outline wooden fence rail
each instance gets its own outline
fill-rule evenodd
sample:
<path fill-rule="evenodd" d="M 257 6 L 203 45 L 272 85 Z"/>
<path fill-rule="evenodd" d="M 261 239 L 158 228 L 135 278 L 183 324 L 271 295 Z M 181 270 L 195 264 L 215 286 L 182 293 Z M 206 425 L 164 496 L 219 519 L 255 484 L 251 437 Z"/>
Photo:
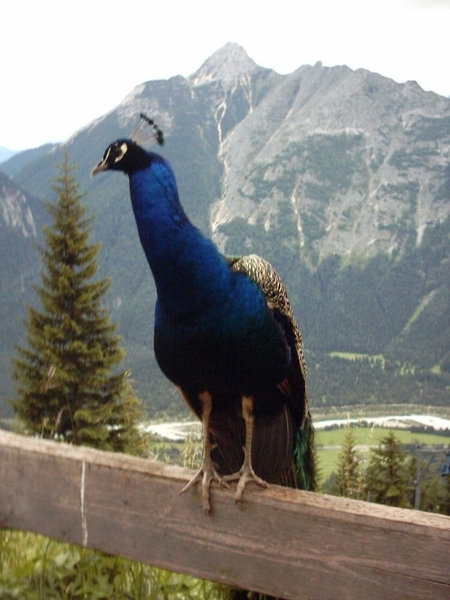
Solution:
<path fill-rule="evenodd" d="M 209 516 L 203 515 L 199 491 L 195 489 L 181 496 L 179 492 L 192 473 L 188 470 L 118 454 L 34 439 L 0 431 L 0 527 L 26 530 L 179 572 L 291 599 L 306 600 L 420 600 L 450 599 L 450 518 L 272 486 L 267 490 L 248 488 L 243 503 L 235 505 L 232 490 L 214 488 L 212 495 L 213 513 Z"/>

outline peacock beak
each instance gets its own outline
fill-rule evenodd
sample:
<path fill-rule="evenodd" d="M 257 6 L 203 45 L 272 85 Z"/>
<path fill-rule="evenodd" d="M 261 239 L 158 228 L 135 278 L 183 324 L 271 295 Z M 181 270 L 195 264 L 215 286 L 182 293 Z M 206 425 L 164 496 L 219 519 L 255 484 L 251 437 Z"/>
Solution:
<path fill-rule="evenodd" d="M 91 178 L 98 174 L 99 173 L 104 171 L 108 169 L 109 167 L 107 161 L 103 158 L 92 170 L 90 176 L 91 174 Z"/>

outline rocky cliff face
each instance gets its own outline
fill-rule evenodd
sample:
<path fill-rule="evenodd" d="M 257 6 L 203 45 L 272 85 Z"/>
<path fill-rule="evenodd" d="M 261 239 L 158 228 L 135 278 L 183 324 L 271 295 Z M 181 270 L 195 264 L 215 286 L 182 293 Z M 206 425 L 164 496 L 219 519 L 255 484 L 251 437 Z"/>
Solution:
<path fill-rule="evenodd" d="M 37 230 L 32 211 L 27 198 L 23 192 L 6 176 L 0 172 L 0 228 L 4 235 L 12 231 L 26 238 L 31 237 L 36 239 Z"/>
<path fill-rule="evenodd" d="M 414 81 L 403 85 L 364 70 L 352 71 L 346 67 L 326 68 L 319 64 L 312 67 L 302 67 L 287 77 L 275 78 L 250 65 L 245 73 L 246 60 L 242 58 L 242 69 L 234 68 L 235 80 L 225 77 L 222 101 L 215 113 L 219 142 L 219 156 L 224 167 L 221 198 L 211 206 L 211 228 L 223 247 L 226 241 L 220 234 L 223 225 L 241 217 L 249 224 L 262 226 L 266 231 L 278 227 L 282 219 L 294 221 L 296 232 L 291 233 L 292 241 L 302 255 L 313 263 L 332 253 L 373 255 L 379 251 L 392 252 L 402 248 L 406 239 L 420 243 L 426 227 L 446 219 L 449 215 L 450 101 L 424 91 Z M 240 95 L 247 100 L 246 115 L 224 134 L 222 125 L 233 105 L 232 99 Z M 264 98 L 258 99 L 262 78 L 266 86 Z M 200 81 L 208 80 L 205 63 Z"/>
<path fill-rule="evenodd" d="M 6 412 L 6 399 L 9 389 L 9 377 L 13 347 L 13 343 L 17 343 L 23 337 L 24 332 L 20 322 L 26 316 L 25 303 L 31 300 L 33 293 L 31 286 L 40 267 L 35 245 L 40 224 L 34 215 L 32 198 L 22 190 L 4 174 L 0 172 L 0 328 L 1 332 L 0 339 L 0 417 Z"/>

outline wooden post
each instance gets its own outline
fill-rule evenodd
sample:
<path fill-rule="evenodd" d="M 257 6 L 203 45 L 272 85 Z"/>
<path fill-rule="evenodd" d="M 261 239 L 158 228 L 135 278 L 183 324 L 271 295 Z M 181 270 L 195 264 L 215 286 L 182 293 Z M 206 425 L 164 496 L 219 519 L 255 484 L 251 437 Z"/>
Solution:
<path fill-rule="evenodd" d="M 204 516 L 199 489 L 180 496 L 179 492 L 191 475 L 192 471 L 141 459 L 25 437 L 0 431 L 0 526 L 27 530 L 145 563 L 244 588 L 296 600 L 361 600 L 406 600 L 436 600 L 450 597 L 450 519 L 443 516 L 388 507 L 272 486 L 269 490 L 245 489 L 243 503 L 236 505 L 233 498 L 234 490 L 212 489 L 212 515 Z"/>

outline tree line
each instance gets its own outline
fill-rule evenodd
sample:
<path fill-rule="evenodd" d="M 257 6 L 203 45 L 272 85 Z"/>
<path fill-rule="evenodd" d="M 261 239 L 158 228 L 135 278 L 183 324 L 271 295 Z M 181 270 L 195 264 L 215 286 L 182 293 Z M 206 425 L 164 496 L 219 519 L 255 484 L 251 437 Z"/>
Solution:
<path fill-rule="evenodd" d="M 377 449 L 371 450 L 369 458 L 364 458 L 358 450 L 355 435 L 352 428 L 348 428 L 339 454 L 335 471 L 331 473 L 324 485 L 324 492 L 344 497 L 404 508 L 414 508 L 425 511 L 450 515 L 450 451 L 448 451 L 447 462 L 443 462 L 444 452 L 434 453 L 432 449 L 417 448 L 412 454 L 406 452 L 394 431 L 389 431 L 382 439 Z M 441 460 L 433 461 L 433 456 L 438 456 Z"/>

